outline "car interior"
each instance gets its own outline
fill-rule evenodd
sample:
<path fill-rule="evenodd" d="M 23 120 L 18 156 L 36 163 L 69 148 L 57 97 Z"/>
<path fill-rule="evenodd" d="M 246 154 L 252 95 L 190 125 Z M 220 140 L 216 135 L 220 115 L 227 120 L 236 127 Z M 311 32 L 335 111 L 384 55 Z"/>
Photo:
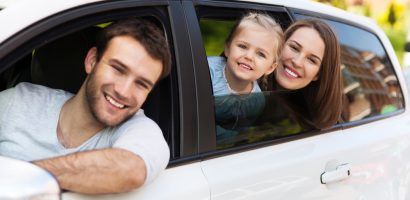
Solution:
<path fill-rule="evenodd" d="M 0 74 L 0 91 L 14 86 L 21 82 L 29 82 L 46 86 L 51 88 L 60 89 L 74 93 L 78 91 L 86 77 L 84 66 L 84 59 L 89 49 L 94 46 L 96 35 L 101 28 L 97 26 L 92 26 L 64 36 L 33 50 L 31 54 L 27 55 L 15 63 L 6 70 Z M 167 77 L 157 83 L 142 107 L 145 114 L 159 125 L 163 132 L 165 139 L 169 142 L 171 141 L 172 121 L 171 102 L 171 88 L 170 86 L 171 78 Z"/>

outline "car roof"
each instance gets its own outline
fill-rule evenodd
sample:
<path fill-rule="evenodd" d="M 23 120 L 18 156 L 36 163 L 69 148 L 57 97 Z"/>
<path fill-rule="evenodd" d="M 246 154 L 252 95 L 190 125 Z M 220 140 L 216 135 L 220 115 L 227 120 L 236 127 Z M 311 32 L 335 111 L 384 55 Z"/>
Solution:
<path fill-rule="evenodd" d="M 0 12 L 0 25 L 8 28 L 3 28 L 0 32 L 0 44 L 2 42 L 16 33 L 35 23 L 52 15 L 68 9 L 102 0 L 73 0 L 61 1 L 39 0 L 11 0 L 14 2 L 10 2 L 7 0 L 1 0 L 0 3 L 5 7 Z M 21 17 L 23 13 L 26 17 Z"/>
<path fill-rule="evenodd" d="M 75 0 L 61 1 L 39 0 L 0 0 L 0 5 L 2 3 L 8 7 L 0 11 L 0 24 L 4 27 L 8 28 L 0 30 L 0 43 L 1 43 L 16 33 L 35 23 L 52 15 L 72 8 L 104 0 Z M 270 4 L 311 11 L 331 16 L 349 21 L 353 21 L 357 24 L 371 29 L 380 32 L 381 30 L 374 21 L 369 18 L 353 14 L 337 8 L 320 3 L 306 0 L 288 1 L 290 0 L 237 0 L 235 1 L 247 2 L 251 2 L 263 4 Z M 21 17 L 21 13 L 24 13 L 25 17 Z"/>

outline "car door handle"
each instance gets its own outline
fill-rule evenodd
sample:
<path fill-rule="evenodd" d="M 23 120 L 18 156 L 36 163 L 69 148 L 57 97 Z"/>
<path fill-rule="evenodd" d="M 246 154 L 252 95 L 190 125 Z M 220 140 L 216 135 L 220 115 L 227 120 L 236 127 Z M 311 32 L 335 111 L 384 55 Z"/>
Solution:
<path fill-rule="evenodd" d="M 345 164 L 339 165 L 335 170 L 324 172 L 321 175 L 321 183 L 324 184 L 340 181 L 346 179 L 350 177 L 350 175 L 351 165 L 347 163 Z"/>

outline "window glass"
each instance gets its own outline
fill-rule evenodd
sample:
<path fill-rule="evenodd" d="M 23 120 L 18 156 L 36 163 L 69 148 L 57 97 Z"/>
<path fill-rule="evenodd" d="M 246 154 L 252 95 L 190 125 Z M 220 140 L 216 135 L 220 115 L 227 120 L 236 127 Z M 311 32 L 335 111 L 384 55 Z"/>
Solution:
<path fill-rule="evenodd" d="M 403 98 L 399 83 L 391 63 L 379 39 L 373 34 L 365 30 L 349 25 L 335 21 L 327 20 L 328 23 L 332 25 L 334 29 L 337 33 L 341 44 L 342 66 L 341 66 L 344 85 L 344 91 L 346 103 L 344 107 L 343 120 L 348 122 L 355 121 L 396 111 L 403 108 Z M 296 15 L 299 19 L 305 17 L 302 15 Z"/>
<path fill-rule="evenodd" d="M 272 84 L 272 74 L 266 78 L 267 84 L 263 84 L 260 78 L 257 83 L 261 91 L 248 94 L 219 93 L 219 89 L 224 86 L 218 85 L 216 77 L 223 80 L 225 75 L 223 71 L 214 68 L 215 62 L 219 62 L 222 58 L 221 56 L 224 50 L 225 41 L 239 16 L 244 12 L 239 10 L 235 15 L 229 16 L 225 13 L 220 15 L 220 17 L 216 14 L 211 17 L 200 17 L 200 24 L 201 32 L 208 60 L 213 87 L 215 110 L 215 128 L 217 137 L 217 148 L 221 149 L 250 144 L 258 142 L 287 137 L 307 132 L 314 129 L 310 124 L 308 117 L 304 115 L 306 110 L 306 106 L 299 106 L 302 98 L 299 93 L 289 92 L 274 90 L 270 87 L 264 87 Z M 285 27 L 289 24 L 289 19 L 283 21 L 283 15 L 279 18 L 279 13 L 269 13 L 276 19 L 278 23 Z"/>

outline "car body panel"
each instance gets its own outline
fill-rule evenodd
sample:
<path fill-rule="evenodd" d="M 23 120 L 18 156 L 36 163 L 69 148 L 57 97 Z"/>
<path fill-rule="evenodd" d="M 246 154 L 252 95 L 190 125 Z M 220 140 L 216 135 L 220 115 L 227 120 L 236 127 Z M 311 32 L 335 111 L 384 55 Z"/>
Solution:
<path fill-rule="evenodd" d="M 193 132 L 189 141 L 194 141 L 192 145 L 179 147 L 189 149 L 182 153 L 181 161 L 165 170 L 154 183 L 128 193 L 104 195 L 85 195 L 68 192 L 62 193 L 62 199 L 175 199 L 198 200 L 215 199 L 219 200 L 240 199 L 301 199 L 327 199 L 341 200 L 352 199 L 393 200 L 410 198 L 410 114 L 407 108 L 400 112 L 350 126 L 341 126 L 327 130 L 319 130 L 296 139 L 268 143 L 250 148 L 225 153 L 203 152 L 213 146 L 198 147 L 199 140 L 213 139 L 208 132 L 201 136 L 194 125 L 188 130 Z M 21 0 L 0 11 L 0 24 L 7 28 L 0 30 L 0 49 L 8 48 L 3 44 L 8 40 L 34 24 L 68 10 L 91 4 L 105 3 L 99 0 L 73 0 L 67 1 Z M 383 45 L 395 70 L 402 89 L 405 105 L 409 105 L 409 94 L 394 50 L 386 35 L 373 20 L 318 3 L 309 1 L 263 0 L 242 1 L 250 4 L 282 6 L 292 11 L 303 10 L 331 17 L 336 20 L 366 29 L 374 33 Z M 178 63 L 183 56 L 192 57 L 204 51 L 195 50 L 202 44 L 191 40 L 200 38 L 199 32 L 191 29 L 197 26 L 194 21 L 186 19 L 172 19 L 171 23 L 179 23 L 191 31 L 186 37 L 188 42 L 184 47 L 184 55 L 176 55 Z M 198 120 L 210 120 L 193 109 L 198 109 L 205 102 L 208 108 L 214 106 L 202 99 L 192 98 L 194 102 L 184 102 L 185 98 L 181 95 L 180 104 L 191 104 L 184 107 L 186 113 L 192 113 L 190 123 L 204 125 Z M 338 166 L 349 164 L 349 175 L 339 181 L 327 184 L 320 183 L 324 172 L 333 172 Z M 193 4 L 204 2 L 211 5 L 213 1 L 199 1 L 181 1 L 181 6 L 173 0 L 173 5 L 184 11 L 185 17 L 193 17 Z M 194 74 L 198 76 L 196 80 L 203 81 L 200 77 L 200 70 L 191 69 L 177 74 L 186 76 Z M 184 68 L 178 67 L 178 69 L 194 68 L 196 59 L 186 58 Z M 204 91 L 193 91 L 195 86 L 183 85 L 195 96 Z M 176 43 L 174 48 L 179 48 L 175 37 L 169 39 Z M 189 83 L 193 83 L 195 78 L 189 77 Z M 26 16 L 21 18 L 21 12 Z M 192 50 L 191 54 L 185 53 Z M 189 157 L 185 162 L 185 156 Z"/>
<path fill-rule="evenodd" d="M 123 200 L 130 200 L 134 199 L 143 200 L 161 199 L 168 200 L 190 200 L 195 199 L 202 200 L 206 200 L 210 199 L 210 192 L 208 188 L 208 184 L 203 173 L 199 162 L 197 162 L 181 166 L 170 168 L 165 171 L 151 184 L 144 186 L 141 188 L 127 193 L 103 195 L 85 195 L 68 192 L 62 194 L 62 199 L 67 200 L 71 199 L 80 200 L 105 199 L 110 200 L 114 199 Z"/>

